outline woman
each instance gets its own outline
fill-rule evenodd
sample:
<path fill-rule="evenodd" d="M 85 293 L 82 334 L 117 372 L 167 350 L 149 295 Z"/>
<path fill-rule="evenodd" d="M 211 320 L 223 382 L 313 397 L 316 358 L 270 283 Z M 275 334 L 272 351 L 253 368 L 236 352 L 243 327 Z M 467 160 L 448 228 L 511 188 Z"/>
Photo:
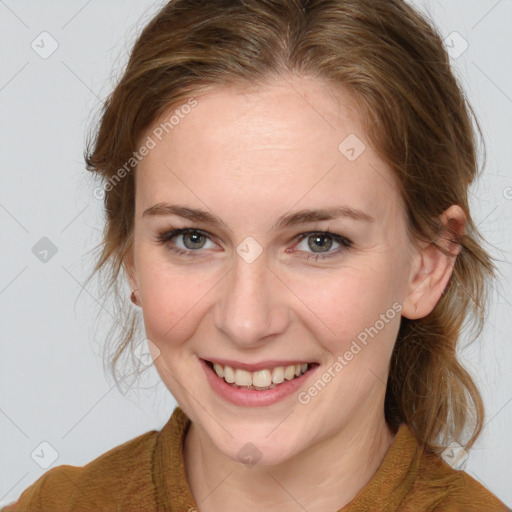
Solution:
<path fill-rule="evenodd" d="M 159 375 L 179 404 L 163 430 L 149 432 L 117 447 L 83 467 L 60 466 L 48 471 L 5 511 L 52 510 L 293 511 L 495 511 L 508 509 L 498 498 L 463 471 L 453 468 L 479 436 L 483 423 L 483 405 L 475 384 L 457 360 L 456 348 L 464 318 L 477 322 L 495 266 L 484 248 L 468 208 L 468 188 L 479 172 L 469 107 L 454 76 L 438 33 L 421 15 L 401 0 L 302 1 L 298 0 L 173 0 L 154 17 L 137 40 L 125 73 L 106 104 L 97 134 L 86 156 L 88 169 L 102 177 L 107 219 L 102 253 L 95 271 L 110 268 L 112 286 L 126 277 L 132 289 L 131 300 L 141 311 L 149 348 Z M 133 346 L 136 317 L 131 317 L 112 357 L 112 369 Z"/>

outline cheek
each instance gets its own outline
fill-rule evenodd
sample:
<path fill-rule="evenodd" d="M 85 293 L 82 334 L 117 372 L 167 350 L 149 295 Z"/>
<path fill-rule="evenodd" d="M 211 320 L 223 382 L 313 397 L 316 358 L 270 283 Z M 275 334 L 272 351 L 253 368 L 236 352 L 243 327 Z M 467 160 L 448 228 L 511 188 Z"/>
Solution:
<path fill-rule="evenodd" d="M 147 336 L 157 344 L 171 345 L 177 345 L 187 340 L 192 334 L 195 327 L 198 323 L 198 317 L 201 313 L 201 305 L 212 286 L 207 279 L 197 279 L 197 273 L 193 273 L 184 266 L 178 269 L 154 257 L 151 261 L 147 257 L 145 261 L 141 259 L 141 266 L 142 271 L 139 281 L 139 289 L 143 304 L 142 312 Z"/>
<path fill-rule="evenodd" d="M 302 316 L 307 319 L 308 326 L 322 346 L 335 357 L 348 351 L 363 355 L 360 359 L 374 358 L 381 360 L 390 354 L 398 331 L 401 306 L 397 299 L 396 281 L 391 264 L 386 264 L 380 259 L 378 267 L 368 260 L 359 262 L 357 267 L 344 268 L 333 273 L 302 280 L 300 286 L 295 288 L 297 295 L 302 298 L 308 308 Z M 363 349 L 373 344 L 372 352 Z"/>

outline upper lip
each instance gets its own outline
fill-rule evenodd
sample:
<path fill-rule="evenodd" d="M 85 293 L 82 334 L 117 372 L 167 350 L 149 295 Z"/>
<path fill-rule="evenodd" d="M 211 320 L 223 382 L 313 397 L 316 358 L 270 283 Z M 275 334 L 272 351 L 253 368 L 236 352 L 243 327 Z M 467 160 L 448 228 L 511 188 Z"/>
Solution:
<path fill-rule="evenodd" d="M 233 368 L 237 368 L 252 372 L 264 369 L 268 369 L 282 366 L 283 367 L 294 365 L 311 364 L 316 364 L 311 361 L 287 360 L 271 360 L 261 361 L 256 363 L 250 364 L 226 359 L 212 358 L 204 359 L 205 361 L 218 364 L 224 366 L 229 366 Z"/>

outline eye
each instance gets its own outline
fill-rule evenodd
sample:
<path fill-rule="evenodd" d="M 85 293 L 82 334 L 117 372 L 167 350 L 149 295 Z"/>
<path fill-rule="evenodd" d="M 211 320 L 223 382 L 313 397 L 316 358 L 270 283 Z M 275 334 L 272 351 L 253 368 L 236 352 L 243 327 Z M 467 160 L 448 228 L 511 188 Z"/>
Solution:
<path fill-rule="evenodd" d="M 176 254 L 186 256 L 191 256 L 191 252 L 196 252 L 200 249 L 204 249 L 204 241 L 210 237 L 207 234 L 199 230 L 190 228 L 183 228 L 181 229 L 174 229 L 169 231 L 165 231 L 159 234 L 156 238 L 158 242 L 167 246 L 168 250 Z M 175 238 L 182 241 L 185 247 L 181 248 L 170 242 Z"/>
<path fill-rule="evenodd" d="M 310 250 L 314 253 L 308 255 L 304 258 L 308 260 L 312 258 L 319 259 L 330 257 L 338 254 L 344 250 L 349 250 L 352 246 L 352 242 L 348 239 L 340 235 L 335 234 L 328 231 L 321 231 L 317 232 L 313 232 L 305 233 L 300 236 L 298 247 L 302 244 L 304 244 L 301 250 L 307 252 Z M 333 244 L 338 244 L 338 247 L 332 251 L 328 250 L 333 247 Z"/>

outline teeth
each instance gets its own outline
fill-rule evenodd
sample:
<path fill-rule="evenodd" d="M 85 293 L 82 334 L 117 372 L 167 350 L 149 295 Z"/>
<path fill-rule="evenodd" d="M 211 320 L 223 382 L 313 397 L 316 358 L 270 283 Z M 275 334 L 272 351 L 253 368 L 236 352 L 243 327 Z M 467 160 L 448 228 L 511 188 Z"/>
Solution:
<path fill-rule="evenodd" d="M 284 368 L 282 367 L 278 367 L 273 369 L 272 374 L 272 382 L 276 384 L 278 384 L 284 382 Z"/>
<path fill-rule="evenodd" d="M 260 370 L 253 373 L 252 378 L 252 385 L 259 387 L 269 387 L 272 383 L 272 379 L 270 370 L 264 369 L 265 370 Z"/>
<path fill-rule="evenodd" d="M 295 366 L 289 366 L 285 368 L 284 374 L 284 378 L 287 380 L 291 380 L 294 378 L 295 374 Z"/>
<path fill-rule="evenodd" d="M 244 370 L 238 369 L 236 369 L 235 374 L 235 383 L 239 386 L 248 386 L 252 385 L 252 377 L 250 372 Z"/>
<path fill-rule="evenodd" d="M 308 364 L 302 364 L 292 365 L 285 367 L 278 367 L 271 369 L 265 369 L 251 372 L 241 369 L 235 369 L 229 366 L 223 366 L 217 363 L 213 363 L 213 368 L 217 375 L 222 378 L 227 382 L 231 384 L 236 384 L 236 386 L 266 389 L 282 383 L 286 380 L 291 380 L 305 373 L 308 369 Z"/>
<path fill-rule="evenodd" d="M 214 363 L 213 367 L 218 376 L 222 378 L 223 376 L 224 378 L 224 370 L 222 366 L 217 363 Z"/>
<path fill-rule="evenodd" d="M 235 374 L 234 370 L 230 367 L 229 366 L 225 366 L 224 369 L 224 379 L 229 383 L 234 383 L 235 381 Z"/>

